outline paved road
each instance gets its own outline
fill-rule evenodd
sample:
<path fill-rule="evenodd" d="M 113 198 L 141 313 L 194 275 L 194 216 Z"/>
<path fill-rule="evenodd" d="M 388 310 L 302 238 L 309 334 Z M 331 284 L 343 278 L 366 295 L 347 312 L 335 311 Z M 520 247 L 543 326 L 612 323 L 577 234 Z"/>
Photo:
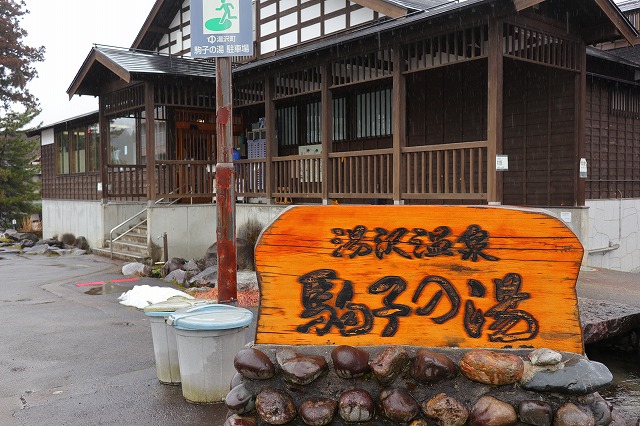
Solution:
<path fill-rule="evenodd" d="M 122 279 L 118 265 L 102 258 L 91 256 L 56 258 L 39 255 L 27 256 L 0 253 L 0 317 L 2 324 L 0 351 L 0 425 L 172 425 L 223 425 L 226 410 L 222 405 L 197 405 L 186 402 L 182 396 L 180 387 L 160 384 L 156 377 L 149 321 L 141 311 L 118 304 L 117 297 L 135 284 L 159 285 L 159 281 L 151 279 L 119 284 L 105 294 L 86 294 L 92 287 L 76 287 L 76 283 Z"/>

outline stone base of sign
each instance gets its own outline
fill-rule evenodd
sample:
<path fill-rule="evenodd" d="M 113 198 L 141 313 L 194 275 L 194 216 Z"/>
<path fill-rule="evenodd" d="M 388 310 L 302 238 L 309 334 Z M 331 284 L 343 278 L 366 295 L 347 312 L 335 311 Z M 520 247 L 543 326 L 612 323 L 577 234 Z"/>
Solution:
<path fill-rule="evenodd" d="M 626 423 L 596 391 L 611 384 L 612 375 L 605 366 L 578 354 L 541 349 L 485 350 L 481 349 L 425 348 L 410 346 L 371 346 L 367 347 L 255 345 L 244 349 L 237 355 L 234 364 L 239 373 L 234 379 L 232 390 L 227 398 L 227 405 L 233 414 L 227 421 L 226 425 L 257 424 L 337 425 L 353 422 L 379 425 L 406 424 L 416 426 L 431 424 L 536 424 L 540 425 L 563 424 L 607 425 Z"/>

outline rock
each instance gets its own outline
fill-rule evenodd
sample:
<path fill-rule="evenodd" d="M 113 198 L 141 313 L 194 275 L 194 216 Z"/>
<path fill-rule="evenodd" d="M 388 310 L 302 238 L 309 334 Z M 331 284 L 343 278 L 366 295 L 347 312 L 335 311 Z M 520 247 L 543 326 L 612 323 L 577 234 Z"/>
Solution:
<path fill-rule="evenodd" d="M 595 426 L 595 421 L 592 415 L 588 414 L 581 410 L 575 405 L 571 403 L 567 403 L 558 409 L 555 417 L 554 426 Z"/>
<path fill-rule="evenodd" d="M 612 408 L 613 408 L 599 393 L 593 393 L 588 395 L 580 397 L 579 400 L 590 408 L 594 418 L 596 426 L 607 426 L 613 421 Z"/>
<path fill-rule="evenodd" d="M 139 276 L 148 276 L 150 272 L 150 268 L 148 266 L 141 263 L 134 262 L 132 263 L 127 263 L 122 266 L 122 274 L 126 276 L 134 275 Z"/>
<path fill-rule="evenodd" d="M 273 377 L 275 373 L 275 368 L 272 362 L 266 354 L 254 348 L 243 348 L 238 352 L 234 358 L 234 366 L 238 372 L 248 379 L 268 379 Z"/>
<path fill-rule="evenodd" d="M 456 366 L 450 358 L 443 354 L 432 352 L 425 350 L 419 350 L 412 361 L 410 371 L 411 376 L 418 382 L 423 384 L 439 382 L 443 380 L 455 377 L 457 370 Z"/>
<path fill-rule="evenodd" d="M 215 287 L 217 283 L 218 274 L 217 267 L 213 266 L 214 267 L 209 267 L 204 270 L 189 280 L 190 286 L 200 286 Z"/>
<path fill-rule="evenodd" d="M 36 235 L 32 233 L 27 232 L 25 233 L 19 233 L 18 232 L 17 237 L 20 241 L 25 241 L 23 240 L 29 241 L 35 244 L 39 241 L 39 239 Z M 84 249 L 86 248 L 80 247 L 76 247 L 79 248 Z M 87 246 L 86 250 L 87 248 L 88 250 L 88 244 Z"/>
<path fill-rule="evenodd" d="M 454 426 L 462 426 L 466 423 L 469 414 L 467 409 L 460 401 L 448 396 L 444 393 L 440 393 L 430 400 L 423 402 L 421 407 L 424 414 L 430 418 L 437 419 L 439 425 Z"/>
<path fill-rule="evenodd" d="M 336 401 L 328 398 L 311 398 L 302 403 L 299 408 L 299 413 L 305 424 L 312 426 L 323 426 L 330 423 L 335 415 L 338 405 Z"/>
<path fill-rule="evenodd" d="M 183 270 L 178 269 L 171 272 L 163 278 L 161 280 L 165 282 L 172 283 L 183 284 L 186 282 L 187 276 L 187 272 Z"/>
<path fill-rule="evenodd" d="M 62 242 L 55 239 L 44 239 L 37 242 L 36 245 L 46 245 L 52 247 L 63 248 L 64 244 Z"/>
<path fill-rule="evenodd" d="M 217 267 L 218 262 L 217 261 L 217 243 L 215 243 L 210 246 L 207 249 L 204 256 L 205 268 L 206 269 L 212 267 Z"/>
<path fill-rule="evenodd" d="M 542 369 L 534 372 L 525 380 L 523 380 L 522 387 L 527 390 L 531 390 L 541 392 L 557 392 L 565 394 L 577 394 L 581 395 L 591 393 L 603 387 L 607 386 L 612 382 L 613 378 L 612 374 L 606 366 L 598 362 L 588 360 L 582 357 L 577 357 L 560 364 L 560 368 L 556 370 L 552 370 Z"/>
<path fill-rule="evenodd" d="M 547 366 L 559 364 L 562 360 L 562 355 L 558 352 L 546 348 L 542 348 L 533 351 L 528 354 L 528 358 L 532 365 L 539 366 Z"/>
<path fill-rule="evenodd" d="M 240 384 L 244 382 L 244 377 L 238 372 L 236 372 L 232 378 L 230 382 L 230 390 L 234 388 Z"/>
<path fill-rule="evenodd" d="M 346 391 L 340 395 L 338 403 L 338 411 L 341 418 L 347 422 L 366 422 L 372 420 L 375 414 L 375 407 L 374 400 L 366 390 L 357 388 Z"/>
<path fill-rule="evenodd" d="M 184 270 L 184 265 L 186 264 L 186 260 L 181 258 L 173 258 L 164 264 L 161 269 L 161 277 L 165 277 L 175 270 Z"/>
<path fill-rule="evenodd" d="M 553 408 L 548 404 L 542 401 L 526 400 L 520 402 L 518 411 L 519 419 L 524 423 L 525 423 L 537 426 L 549 426 L 552 424 L 553 416 Z"/>
<path fill-rule="evenodd" d="M 420 413 L 420 407 L 414 398 L 404 389 L 383 389 L 381 392 L 379 397 L 382 414 L 390 420 L 397 423 L 405 423 L 410 421 Z"/>
<path fill-rule="evenodd" d="M 198 274 L 200 271 L 200 269 L 197 263 L 194 259 L 191 259 L 183 265 L 183 269 L 188 272 L 193 276 Z"/>
<path fill-rule="evenodd" d="M 282 371 L 283 377 L 288 382 L 300 385 L 307 385 L 313 381 L 328 369 L 328 365 L 324 357 L 320 356 L 306 355 L 296 353 L 289 349 L 285 349 L 277 353 L 276 358 Z"/>
<path fill-rule="evenodd" d="M 515 410 L 512 406 L 493 397 L 489 396 L 483 396 L 476 402 L 471 411 L 469 417 L 469 426 L 506 426 L 515 425 L 518 420 Z"/>
<path fill-rule="evenodd" d="M 236 258 L 237 270 L 255 270 L 254 252 L 255 246 L 246 240 L 241 238 L 236 238 Z M 204 258 L 205 262 L 205 267 L 208 268 L 213 266 L 217 266 L 218 262 L 217 257 L 217 243 L 214 243 L 206 250 Z"/>
<path fill-rule="evenodd" d="M 46 245 L 36 245 L 33 247 L 24 249 L 24 252 L 30 254 L 43 254 L 48 250 L 50 249 L 50 246 Z"/>
<path fill-rule="evenodd" d="M 415 419 L 417 420 L 413 420 L 410 424 L 409 422 L 409 426 L 428 426 L 428 422 L 426 420 L 422 419 Z M 442 426 L 448 426 L 450 425 L 442 424 Z"/>
<path fill-rule="evenodd" d="M 348 379 L 359 377 L 365 375 L 370 371 L 369 362 L 369 353 L 361 349 L 354 347 L 343 345 L 337 347 L 332 351 L 331 356 L 336 374 L 340 377 Z"/>
<path fill-rule="evenodd" d="M 257 276 L 255 271 L 237 271 L 237 291 L 257 290 L 258 288 Z"/>
<path fill-rule="evenodd" d="M 273 425 L 280 425 L 288 423 L 296 417 L 297 413 L 294 403 L 290 396 L 282 390 L 271 388 L 265 388 L 256 396 L 256 409 L 261 420 Z"/>
<path fill-rule="evenodd" d="M 80 236 L 78 237 L 77 237 L 73 244 L 75 248 L 87 251 L 91 248 L 85 236 Z"/>
<path fill-rule="evenodd" d="M 380 353 L 371 359 L 370 366 L 375 378 L 382 384 L 385 385 L 391 383 L 405 368 L 409 360 L 409 355 L 405 349 L 399 346 L 389 346 Z"/>
<path fill-rule="evenodd" d="M 503 385 L 517 382 L 522 376 L 524 369 L 524 363 L 521 358 L 515 355 L 484 350 L 472 350 L 465 354 L 459 364 L 461 370 L 464 375 L 471 380 L 481 383 L 493 385 Z"/>
<path fill-rule="evenodd" d="M 227 395 L 225 399 L 225 403 L 228 409 L 237 414 L 243 414 L 251 412 L 255 409 L 255 395 L 248 391 L 242 383 L 233 388 Z"/>
<path fill-rule="evenodd" d="M 234 414 L 227 418 L 223 426 L 257 426 L 257 421 L 255 417 L 240 416 L 236 414 Z"/>

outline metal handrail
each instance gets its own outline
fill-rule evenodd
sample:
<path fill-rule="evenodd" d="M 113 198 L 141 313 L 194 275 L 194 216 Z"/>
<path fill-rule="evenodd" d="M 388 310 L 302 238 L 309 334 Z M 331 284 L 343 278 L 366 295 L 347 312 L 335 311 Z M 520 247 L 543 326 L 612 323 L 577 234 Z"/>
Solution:
<path fill-rule="evenodd" d="M 147 222 L 147 219 L 145 219 L 140 222 L 126 231 L 119 235 L 115 238 L 113 238 L 113 234 L 115 231 L 144 213 L 148 212 L 148 207 L 142 210 L 118 225 L 111 229 L 109 234 L 110 248 L 110 258 L 113 259 L 113 243 L 128 234 L 141 225 Z M 186 186 L 185 184 L 171 191 L 169 194 L 172 194 Z M 179 199 L 174 199 L 176 200 L 172 200 L 167 204 L 172 205 L 179 201 Z M 158 204 L 166 198 L 162 198 L 155 201 L 154 204 Z"/>

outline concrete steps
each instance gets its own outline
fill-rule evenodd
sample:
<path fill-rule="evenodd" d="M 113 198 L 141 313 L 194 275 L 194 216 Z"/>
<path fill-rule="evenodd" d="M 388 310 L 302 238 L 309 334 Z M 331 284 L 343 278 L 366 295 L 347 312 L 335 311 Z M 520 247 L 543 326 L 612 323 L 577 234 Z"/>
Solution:
<path fill-rule="evenodd" d="M 148 231 L 146 223 L 142 223 L 130 227 L 131 231 L 114 242 L 106 241 L 105 248 L 93 249 L 94 254 L 111 257 L 111 245 L 113 245 L 113 257 L 120 260 L 145 263 L 149 263 L 151 259 L 147 243 L 148 235 Z M 123 233 L 121 233 L 115 236 L 117 237 Z"/>

